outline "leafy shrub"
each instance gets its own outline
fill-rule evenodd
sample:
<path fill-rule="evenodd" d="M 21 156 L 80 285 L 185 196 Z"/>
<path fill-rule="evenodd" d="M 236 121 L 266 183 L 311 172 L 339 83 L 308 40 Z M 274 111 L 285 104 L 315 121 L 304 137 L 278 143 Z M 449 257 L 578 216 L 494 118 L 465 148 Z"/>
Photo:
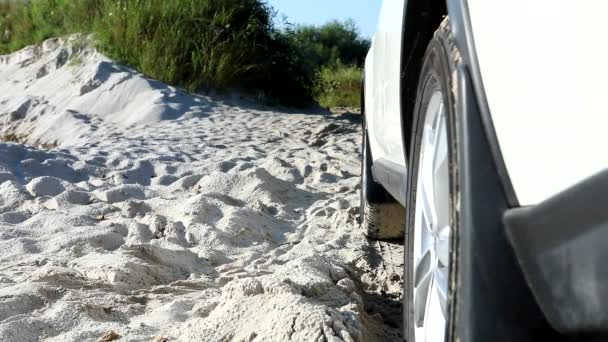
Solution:
<path fill-rule="evenodd" d="M 331 67 L 325 67 L 320 71 L 316 85 L 315 91 L 317 100 L 321 106 L 330 108 L 337 107 L 348 107 L 355 108 L 360 106 L 360 88 L 362 73 L 362 68 L 355 66 L 346 66 L 339 63 Z"/>
<path fill-rule="evenodd" d="M 306 61 L 310 64 L 312 68 L 320 68 L 328 66 L 332 66 L 341 63 L 347 65 L 353 65 L 362 66 L 366 55 L 371 43 L 368 39 L 362 38 L 354 21 L 349 19 L 343 22 L 335 20 L 327 23 L 321 26 L 301 25 L 297 26 L 288 32 L 292 39 L 294 44 L 303 54 Z"/>
<path fill-rule="evenodd" d="M 291 39 L 292 43 L 301 53 L 303 57 L 302 66 L 307 72 L 315 75 L 314 86 L 314 96 L 316 101 L 324 107 L 360 107 L 360 82 L 364 60 L 371 43 L 369 40 L 361 37 L 355 24 L 351 19 L 343 22 L 337 21 L 331 21 L 324 25 L 320 26 L 301 25 L 294 28 L 286 30 L 286 35 Z"/>

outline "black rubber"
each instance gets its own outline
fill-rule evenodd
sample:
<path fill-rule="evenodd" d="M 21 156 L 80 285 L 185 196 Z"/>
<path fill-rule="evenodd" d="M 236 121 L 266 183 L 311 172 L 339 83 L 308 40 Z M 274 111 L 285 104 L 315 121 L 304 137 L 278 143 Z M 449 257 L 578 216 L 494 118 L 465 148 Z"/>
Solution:
<path fill-rule="evenodd" d="M 608 333 L 608 276 L 605 263 L 608 258 L 608 211 L 606 205 L 608 198 L 608 170 L 605 170 L 552 197 L 535 206 L 511 209 L 505 213 L 505 222 L 508 236 L 516 253 L 518 260 L 538 302 L 553 327 L 560 332 L 570 334 L 599 334 L 604 338 Z"/>
<path fill-rule="evenodd" d="M 406 249 L 404 301 L 404 318 L 405 336 L 408 342 L 414 342 L 412 295 L 411 280 L 413 272 L 412 247 L 416 184 L 421 134 L 420 130 L 430 95 L 437 89 L 441 89 L 448 112 L 447 120 L 451 177 L 451 269 L 448 299 L 447 341 L 561 341 L 560 337 L 550 328 L 535 302 L 518 266 L 505 234 L 502 217 L 508 206 L 508 200 L 493 157 L 467 71 L 451 31 L 447 17 L 437 31 L 428 48 L 420 78 L 415 113 L 408 187 L 408 211 L 405 244 Z"/>
<path fill-rule="evenodd" d="M 534 299 L 507 238 L 502 216 L 509 207 L 509 199 L 494 158 L 476 99 L 470 90 L 472 89 L 471 79 L 466 68 L 460 67 L 457 73 L 457 110 L 459 114 L 458 127 L 460 139 L 459 145 L 461 194 L 460 199 L 460 222 L 458 226 L 456 262 L 452 264 L 458 266 L 451 280 L 455 285 L 451 309 L 452 321 L 450 333 L 454 340 L 469 341 L 561 341 L 568 340 L 557 334 L 549 325 Z"/>
<path fill-rule="evenodd" d="M 408 183 L 407 187 L 408 193 L 406 206 L 408 210 L 406 225 L 405 247 L 406 251 L 405 256 L 404 307 L 404 318 L 405 338 L 409 341 L 415 341 L 414 329 L 413 284 L 411 280 L 414 276 L 413 244 L 414 240 L 414 226 L 418 172 L 422 131 L 428 106 L 432 96 L 438 90 L 443 94 L 443 101 L 447 108 L 447 120 L 448 142 L 454 142 L 455 133 L 454 128 L 455 112 L 454 97 L 451 90 L 451 76 L 455 67 L 454 60 L 457 56 L 453 55 L 450 45 L 450 35 L 448 22 L 445 21 L 430 42 L 425 55 L 418 86 L 416 102 L 413 119 L 412 139 L 408 172 Z M 454 226 L 459 219 L 453 202 L 458 193 L 457 155 L 455 149 L 456 144 L 449 144 L 450 186 L 450 205 L 451 217 L 450 226 Z"/>

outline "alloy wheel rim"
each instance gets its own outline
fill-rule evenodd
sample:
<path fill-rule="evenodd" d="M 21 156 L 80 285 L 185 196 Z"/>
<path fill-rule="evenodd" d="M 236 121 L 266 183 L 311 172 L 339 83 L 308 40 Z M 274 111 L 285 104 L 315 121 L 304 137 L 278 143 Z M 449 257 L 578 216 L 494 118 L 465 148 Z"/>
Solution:
<path fill-rule="evenodd" d="M 449 162 L 446 119 L 446 110 L 443 100 L 443 94 L 438 90 L 432 96 L 427 109 L 420 146 L 420 159 L 418 165 L 418 174 L 416 194 L 414 225 L 413 282 L 414 331 L 416 342 L 437 342 L 445 340 L 445 331 L 447 319 L 447 301 L 450 258 L 450 189 Z"/>

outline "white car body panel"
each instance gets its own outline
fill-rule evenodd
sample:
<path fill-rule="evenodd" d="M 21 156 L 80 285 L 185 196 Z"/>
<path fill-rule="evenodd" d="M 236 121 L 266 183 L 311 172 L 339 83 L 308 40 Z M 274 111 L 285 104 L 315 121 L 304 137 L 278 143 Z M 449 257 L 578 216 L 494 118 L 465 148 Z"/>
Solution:
<path fill-rule="evenodd" d="M 605 43 L 607 30 L 604 17 L 608 11 L 608 0 L 592 0 L 576 2 L 562 0 L 510 1 L 468 0 L 468 5 L 477 56 L 486 95 L 501 151 L 520 205 L 534 205 L 606 168 L 608 164 L 608 109 L 606 105 L 608 72 L 608 47 Z"/>
<path fill-rule="evenodd" d="M 405 0 L 384 0 L 382 8 L 377 31 L 373 39 L 373 43 L 366 59 L 365 72 L 365 84 L 366 122 L 369 134 L 369 141 L 374 162 L 382 159 L 405 168 L 405 157 L 401 127 L 400 82 L 402 37 Z"/>

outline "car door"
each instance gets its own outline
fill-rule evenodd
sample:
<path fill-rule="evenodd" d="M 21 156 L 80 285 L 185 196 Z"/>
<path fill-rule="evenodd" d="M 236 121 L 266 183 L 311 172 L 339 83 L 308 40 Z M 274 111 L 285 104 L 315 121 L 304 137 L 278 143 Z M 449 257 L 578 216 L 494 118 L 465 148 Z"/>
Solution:
<path fill-rule="evenodd" d="M 373 160 L 375 177 L 392 193 L 386 180 L 397 175 L 405 176 L 406 166 L 401 123 L 401 106 L 400 93 L 402 36 L 405 4 L 405 0 L 384 0 L 382 7 L 378 27 L 369 53 L 366 60 L 365 71 L 365 113 L 371 151 Z M 390 175 L 383 176 L 378 174 L 386 172 L 390 170 Z"/>

